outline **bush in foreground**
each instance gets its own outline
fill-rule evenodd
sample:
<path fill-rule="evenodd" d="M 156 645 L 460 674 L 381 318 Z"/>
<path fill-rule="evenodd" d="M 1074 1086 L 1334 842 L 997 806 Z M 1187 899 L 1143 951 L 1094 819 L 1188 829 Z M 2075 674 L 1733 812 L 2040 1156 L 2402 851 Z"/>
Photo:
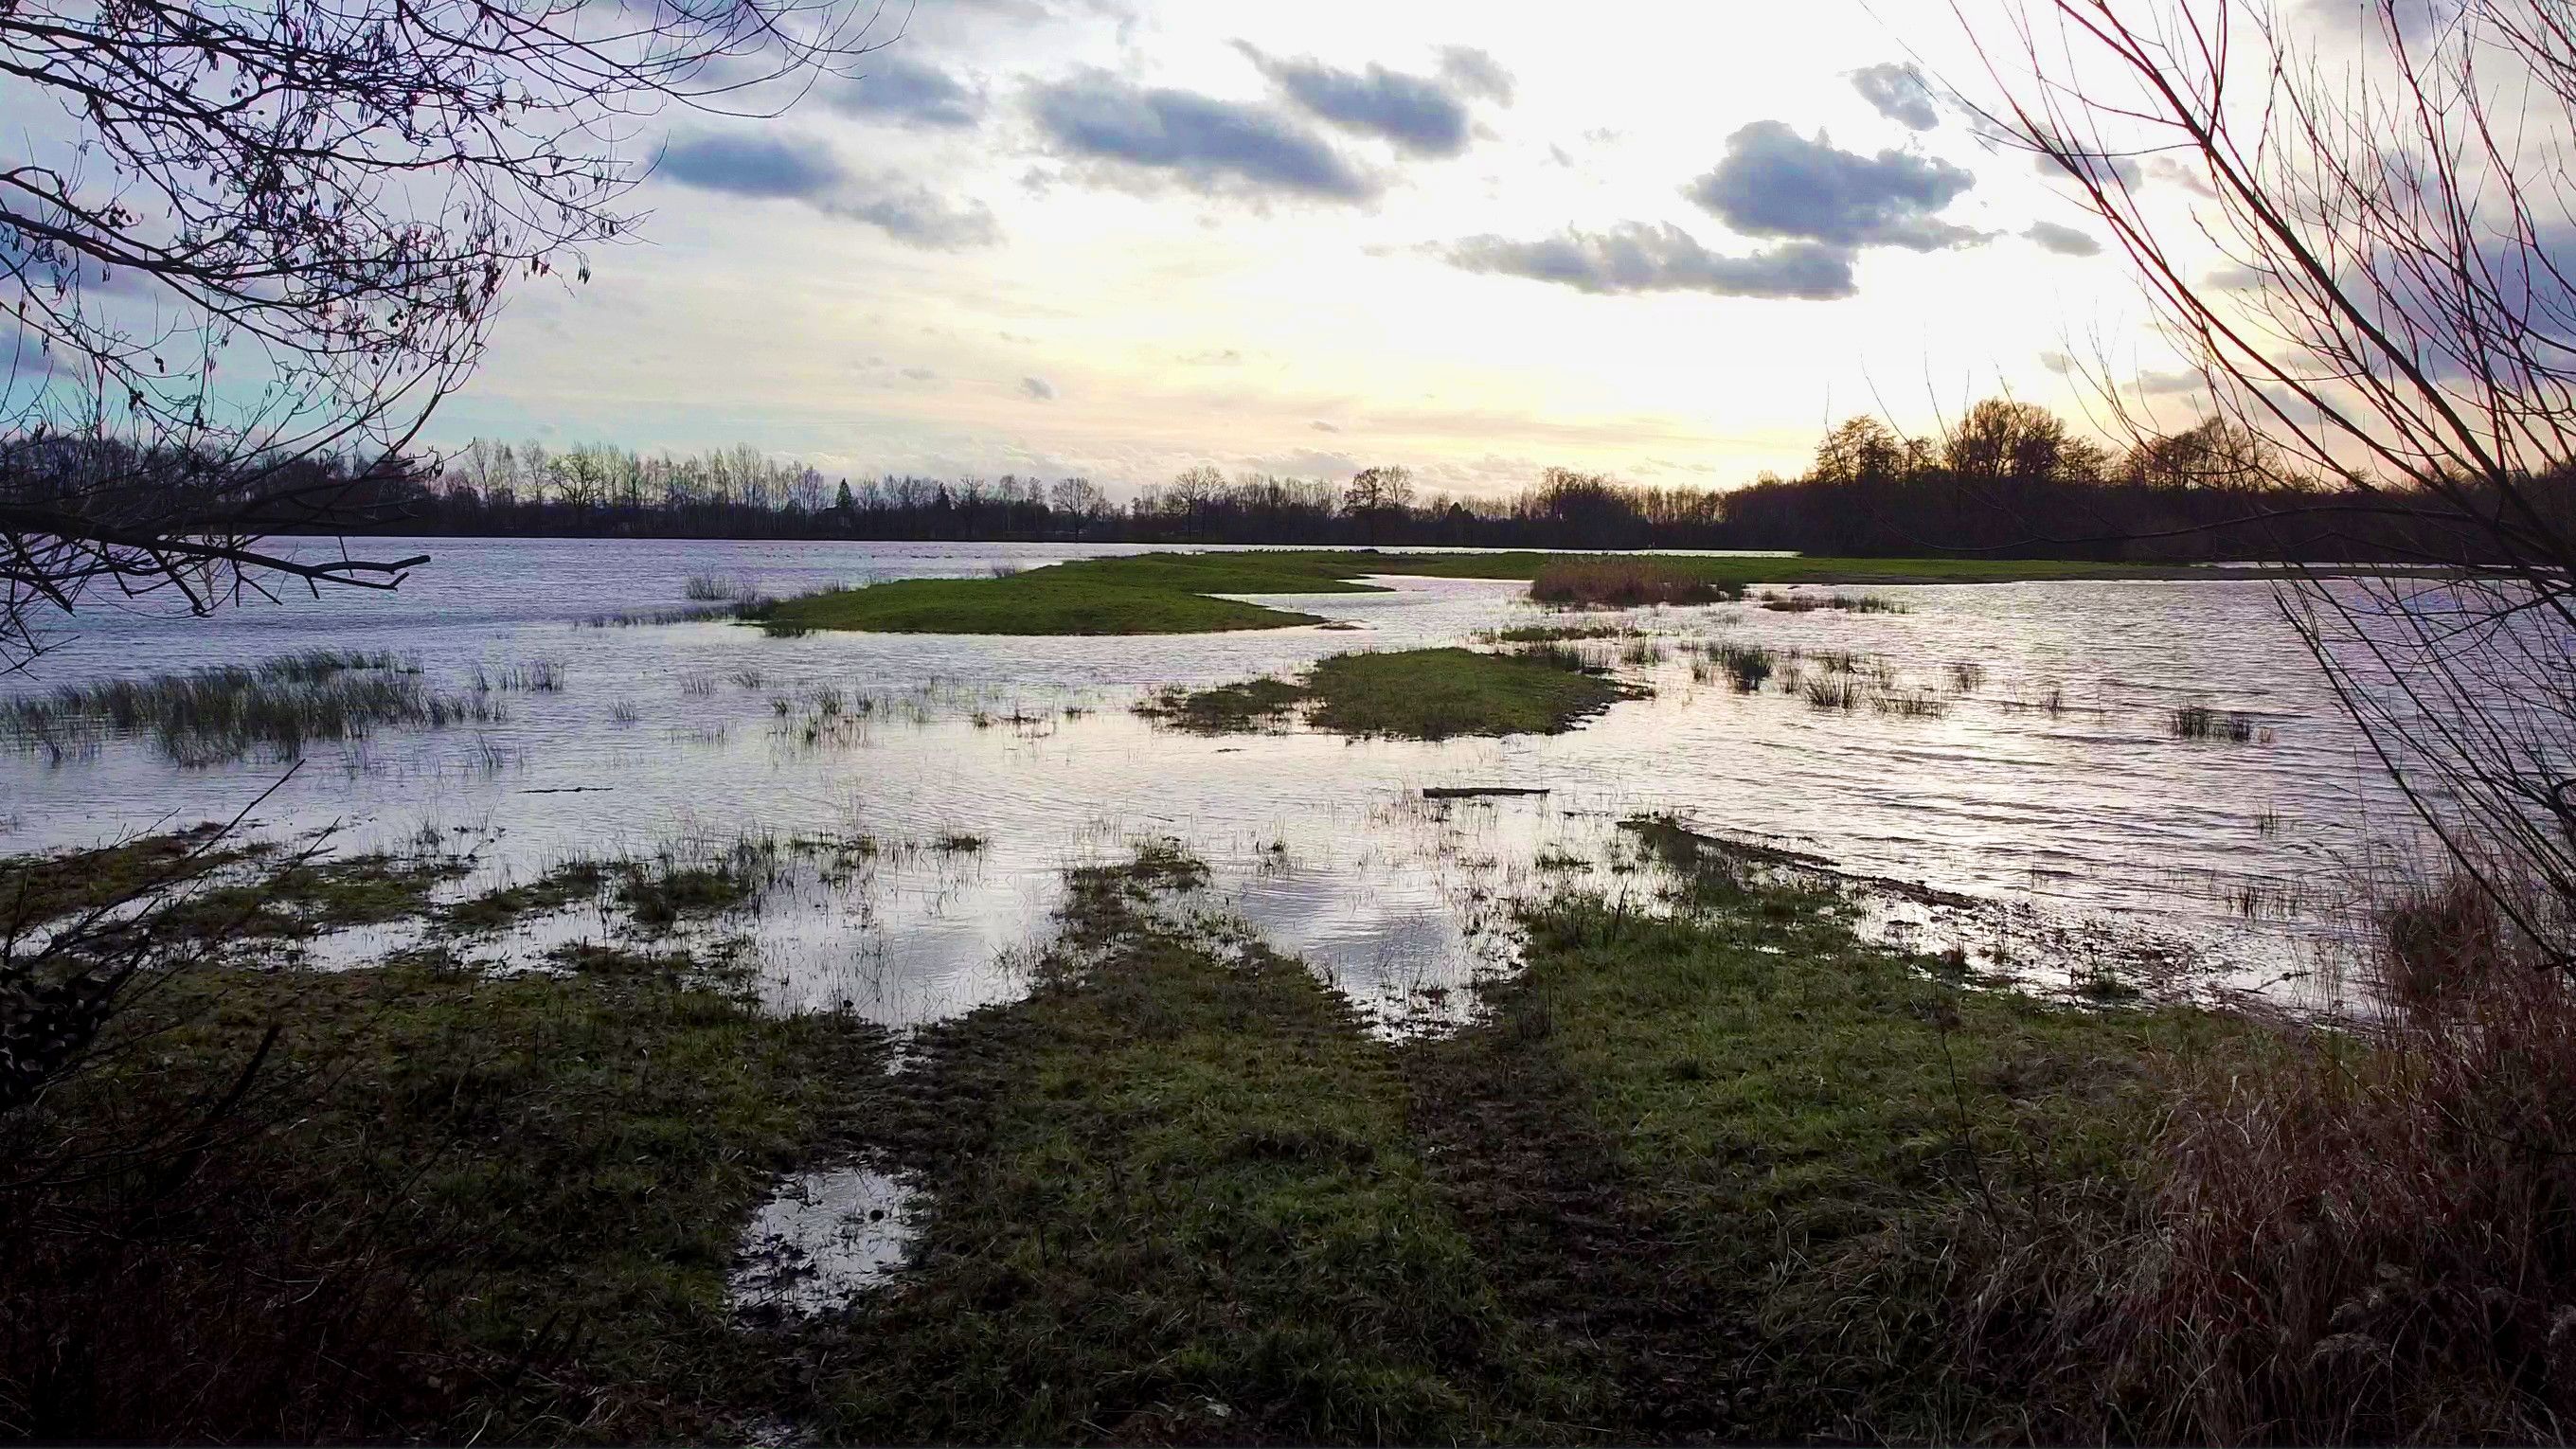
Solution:
<path fill-rule="evenodd" d="M 2310 1029 L 2286 1037 L 2266 1062 L 2203 1080 L 2181 1097 L 2159 1142 L 2162 1182 L 2129 1221 L 2088 1233 L 2038 1232 L 1988 1265 L 1966 1318 L 1971 1353 L 2030 1361 L 2038 1436 L 2222 1442 L 2561 1441 L 2576 1405 L 2576 1046 L 2576 994 L 2475 884 L 2462 881 L 2404 897 L 2384 914 L 2380 952 L 2364 983 L 2385 1014 L 2347 1030 Z"/>

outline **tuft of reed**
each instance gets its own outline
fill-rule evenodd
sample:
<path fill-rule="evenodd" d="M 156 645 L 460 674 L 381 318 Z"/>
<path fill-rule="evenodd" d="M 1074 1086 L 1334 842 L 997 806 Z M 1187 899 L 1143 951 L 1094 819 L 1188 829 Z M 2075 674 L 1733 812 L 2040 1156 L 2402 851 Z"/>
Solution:
<path fill-rule="evenodd" d="M 2254 740 L 2257 731 L 2252 716 L 2242 711 L 2229 712 L 2223 715 L 2205 706 L 2194 704 L 2175 710 L 2171 722 L 2172 733 L 2177 739 L 2199 741 L 2222 741 L 2232 743 L 2248 743 Z"/>
<path fill-rule="evenodd" d="M 1865 693 L 1860 682 L 1847 676 L 1828 675 L 1806 680 L 1802 691 L 1804 699 L 1813 708 L 1824 710 L 1854 711 L 1862 702 Z"/>
<path fill-rule="evenodd" d="M 703 570 L 691 574 L 684 583 L 685 597 L 693 601 L 738 604 L 747 604 L 761 598 L 754 580 L 739 574 L 721 574 L 712 570 Z"/>
<path fill-rule="evenodd" d="M 1750 694 L 1758 691 L 1778 666 L 1778 658 L 1772 650 L 1760 646 L 1731 643 L 1719 643 L 1707 647 L 1706 652 L 1711 664 L 1724 673 L 1737 693 Z"/>
<path fill-rule="evenodd" d="M 1518 656 L 1549 667 L 1572 673 L 1588 675 L 1601 675 L 1609 672 L 1609 666 L 1605 659 L 1567 643 L 1543 642 L 1523 646 L 1514 651 Z"/>
<path fill-rule="evenodd" d="M 1966 694 L 1978 692 L 1983 687 L 1985 680 L 1985 671 L 1982 665 L 1971 661 L 1957 661 L 1950 664 L 1948 671 L 1950 683 L 1955 693 Z"/>
<path fill-rule="evenodd" d="M 1871 692 L 1870 703 L 1876 712 L 1906 718 L 1938 718 L 1947 714 L 1948 703 L 1936 694 L 1925 691 L 1904 691 L 1882 688 Z"/>

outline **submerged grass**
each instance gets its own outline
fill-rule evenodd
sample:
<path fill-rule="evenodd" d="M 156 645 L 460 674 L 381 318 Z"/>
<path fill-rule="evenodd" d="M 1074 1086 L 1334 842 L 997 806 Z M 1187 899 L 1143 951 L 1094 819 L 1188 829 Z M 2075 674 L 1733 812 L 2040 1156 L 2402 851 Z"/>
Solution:
<path fill-rule="evenodd" d="M 0 707 L 0 725 L 19 749 L 61 757 L 88 752 L 106 738 L 149 737 L 165 756 L 181 766 L 207 766 L 261 754 L 291 761 L 313 744 L 363 739 L 380 726 L 394 724 L 436 728 L 462 722 L 493 723 L 502 711 L 482 695 L 456 696 L 430 690 L 414 661 L 386 653 L 313 651 L 246 665 L 60 687 L 44 694 L 15 697 Z"/>
<path fill-rule="evenodd" d="M 2220 741 L 2232 743 L 2248 743 L 2255 739 L 2257 731 L 2253 716 L 2241 711 L 2223 713 L 2206 706 L 2195 704 L 2181 707 L 2174 712 L 2171 722 L 2172 734 L 2178 739 L 2196 741 Z"/>
<path fill-rule="evenodd" d="M 1818 594 L 1785 594 L 1767 590 L 1759 595 L 1758 601 L 1763 610 L 1798 613 L 1822 611 L 1869 613 L 1909 613 L 1907 605 L 1880 595 Z"/>

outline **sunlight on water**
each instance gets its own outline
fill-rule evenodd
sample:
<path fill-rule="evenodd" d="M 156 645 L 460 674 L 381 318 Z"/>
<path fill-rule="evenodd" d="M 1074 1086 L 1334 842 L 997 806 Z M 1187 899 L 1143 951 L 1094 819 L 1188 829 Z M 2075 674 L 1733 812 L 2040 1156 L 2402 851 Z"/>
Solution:
<path fill-rule="evenodd" d="M 1658 689 L 1570 735 L 1427 744 L 1296 733 L 1204 738 L 1163 730 L 1129 712 L 1151 689 L 1294 671 L 1334 652 L 1468 642 L 1481 631 L 1550 619 L 1498 581 L 1391 579 L 1394 592 L 1301 598 L 1340 627 L 1134 640 L 833 635 L 776 640 L 724 622 L 586 628 L 592 615 L 680 607 L 686 576 L 711 569 L 779 593 L 836 581 L 947 574 L 1111 551 L 1029 546 L 429 541 L 439 560 L 394 597 L 326 597 L 190 620 L 100 615 L 39 666 L 42 684 L 258 659 L 324 645 L 413 654 L 439 689 L 542 660 L 560 670 L 561 690 L 506 693 L 501 723 L 398 731 L 319 750 L 259 812 L 258 827 L 283 834 L 337 825 L 346 852 L 453 841 L 477 862 L 453 896 L 532 878 L 569 859 L 646 854 L 671 842 L 868 841 L 865 857 L 827 872 L 789 850 L 751 930 L 764 999 L 782 1011 L 848 1006 L 895 1024 L 935 1019 L 1018 993 L 1025 950 L 1045 935 L 1067 865 L 1117 858 L 1140 839 L 1177 839 L 1213 867 L 1210 900 L 1315 963 L 1381 1021 L 1441 1020 L 1462 1009 L 1471 980 L 1512 962 L 1510 901 L 1555 883 L 1651 893 L 1618 846 L 1621 817 L 1670 813 L 1704 832 L 1787 848 L 1888 886 L 1869 895 L 1873 930 L 1933 954 L 1956 949 L 2043 979 L 2077 980 L 2095 957 L 2164 962 L 2241 988 L 2292 991 L 2344 927 L 2356 882 L 2409 861 L 2415 831 L 2259 582 L 2037 584 L 1873 589 L 1905 612 L 1793 611 L 1752 602 L 1621 615 L 1667 647 L 1624 668 Z M 82 844 L 240 810 L 282 772 L 266 759 L 182 770 L 142 743 L 115 743 L 86 758 L 13 753 L 3 765 L 10 849 Z M 1695 640 L 1799 650 L 1799 679 L 1860 678 L 1904 708 L 1821 708 L 1774 682 L 1752 695 L 1692 675 Z M 616 914 L 589 903 L 469 944 L 471 957 L 507 962 L 621 930 Z M 2247 743 L 2176 739 L 2173 714 L 2190 704 L 2249 717 Z M 312 946 L 324 964 L 354 964 L 400 944 L 399 933 L 359 932 Z M 1425 786 L 1545 790 L 1511 799 L 1425 800 Z"/>

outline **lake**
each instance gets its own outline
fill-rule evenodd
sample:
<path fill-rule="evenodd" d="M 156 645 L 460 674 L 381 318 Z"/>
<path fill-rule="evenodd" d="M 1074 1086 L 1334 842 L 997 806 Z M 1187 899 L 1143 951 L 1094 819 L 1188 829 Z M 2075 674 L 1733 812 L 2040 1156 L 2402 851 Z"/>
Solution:
<path fill-rule="evenodd" d="M 1153 690 L 1293 671 L 1339 651 L 1467 643 L 1494 629 L 1561 620 L 1503 581 L 1384 578 L 1390 592 L 1299 597 L 1327 626 L 1179 637 L 1017 638 L 827 633 L 779 639 L 727 622 L 592 627 L 595 616 L 686 608 L 685 580 L 712 571 L 780 595 L 831 584 L 986 573 L 1141 548 L 1048 545 L 402 539 L 366 541 L 369 553 L 435 556 L 394 595 L 340 591 L 188 619 L 153 610 L 91 612 L 70 623 L 21 688 L 257 660 L 318 646 L 411 654 L 442 691 L 542 660 L 560 667 L 560 691 L 506 691 L 499 723 L 406 731 L 318 749 L 254 812 L 257 829 L 286 836 L 334 826 L 337 850 L 403 850 L 434 839 L 475 859 L 459 894 L 599 854 L 721 850 L 747 838 L 863 837 L 884 847 L 837 872 L 791 871 L 752 927 L 764 998 L 782 1011 L 844 1005 L 901 1025 L 1013 995 L 1028 946 L 1045 935 L 1068 865 L 1123 855 L 1138 840 L 1174 838 L 1212 865 L 1217 898 L 1389 1023 L 1442 1020 L 1478 973 L 1511 966 L 1510 901 L 1544 881 L 1650 895 L 1616 822 L 1646 813 L 1797 852 L 1880 885 L 1860 892 L 1873 930 L 1931 950 L 1959 949 L 2059 989 L 2106 960 L 2212 988 L 2300 997 L 2351 921 L 2356 882 L 2418 861 L 2417 830 L 2260 579 L 1871 588 L 1902 612 L 1778 611 L 1748 602 L 1598 616 L 1660 641 L 1623 669 L 1655 690 L 1566 735 L 1444 742 L 1354 741 L 1314 732 L 1192 736 L 1141 719 L 1130 708 Z M 0 800 L 13 850 L 83 845 L 244 810 L 285 773 L 272 759 L 183 769 L 143 741 L 112 741 L 91 755 L 0 754 Z M 1695 680 L 1683 643 L 1715 637 L 1802 652 L 1811 678 L 1839 653 L 1938 708 L 1919 715 L 1818 708 L 1796 695 Z M 618 927 L 595 906 L 538 921 L 486 949 L 503 961 Z M 2176 738 L 2174 712 L 2191 704 L 2249 715 L 2257 734 L 2243 743 Z M 355 963 L 400 944 L 399 932 L 356 930 L 310 943 L 321 964 Z M 1425 799 L 1426 786 L 1545 791 L 1503 798 Z M 825 718 L 815 704 L 829 690 L 865 707 Z"/>

